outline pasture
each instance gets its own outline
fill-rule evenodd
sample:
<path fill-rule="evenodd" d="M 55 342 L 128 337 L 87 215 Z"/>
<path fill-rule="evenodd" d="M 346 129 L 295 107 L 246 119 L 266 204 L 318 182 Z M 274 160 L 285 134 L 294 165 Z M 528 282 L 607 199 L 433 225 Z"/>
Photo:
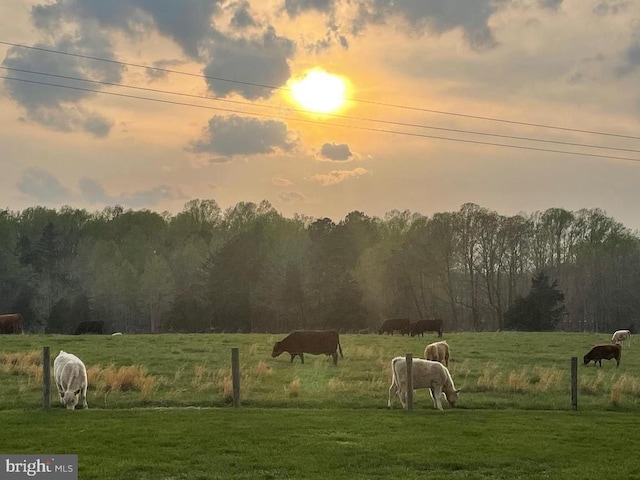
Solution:
<path fill-rule="evenodd" d="M 461 388 L 459 408 L 436 412 L 426 390 L 415 391 L 414 413 L 405 413 L 395 398 L 393 411 L 386 410 L 391 358 L 410 352 L 419 358 L 436 335 L 415 338 L 372 335 L 340 335 L 344 355 L 334 367 L 330 357 L 305 355 L 306 364 L 290 363 L 288 353 L 271 359 L 272 344 L 285 335 L 255 334 L 145 335 L 102 336 L 0 335 L 0 453 L 77 453 L 81 479 L 191 479 L 306 478 L 310 479 L 429 478 L 583 478 L 607 474 L 615 457 L 615 474 L 633 478 L 640 469 L 633 461 L 640 445 L 633 433 L 640 422 L 640 353 L 633 344 L 624 348 L 619 369 L 613 361 L 603 361 L 603 367 L 582 367 L 582 357 L 592 345 L 609 342 L 610 334 L 504 333 L 444 333 L 451 348 L 450 369 L 457 388 Z M 53 386 L 51 411 L 41 410 L 41 352 L 44 345 L 51 347 L 52 361 L 60 349 L 76 354 L 88 365 L 90 410 L 71 412 L 62 409 Z M 230 347 L 240 348 L 242 408 L 231 408 Z M 579 357 L 579 412 L 570 411 L 570 356 Z"/>

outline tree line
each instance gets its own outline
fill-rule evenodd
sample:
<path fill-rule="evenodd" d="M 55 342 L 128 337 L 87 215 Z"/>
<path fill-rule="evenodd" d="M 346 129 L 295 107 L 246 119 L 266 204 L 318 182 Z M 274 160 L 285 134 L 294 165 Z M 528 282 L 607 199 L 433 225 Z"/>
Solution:
<path fill-rule="evenodd" d="M 18 212 L 0 211 L 0 313 L 20 312 L 28 332 L 72 333 L 80 321 L 103 320 L 108 331 L 137 332 L 284 332 L 299 328 L 374 332 L 386 318 L 443 319 L 445 331 L 462 330 L 491 331 L 513 327 L 509 319 L 526 312 L 533 279 L 548 278 L 564 297 L 562 315 L 549 327 L 570 331 L 607 331 L 631 327 L 640 314 L 640 240 L 636 234 L 598 209 L 584 209 L 574 212 L 556 208 L 530 214 L 504 216 L 474 204 L 463 204 L 458 211 L 437 213 L 430 217 L 407 211 L 391 211 L 379 219 L 354 210 L 339 222 L 302 216 L 285 218 L 268 203 L 241 202 L 223 211 L 214 200 L 192 200 L 177 214 L 109 207 L 95 213 L 69 207 L 54 209 L 37 206 Z"/>

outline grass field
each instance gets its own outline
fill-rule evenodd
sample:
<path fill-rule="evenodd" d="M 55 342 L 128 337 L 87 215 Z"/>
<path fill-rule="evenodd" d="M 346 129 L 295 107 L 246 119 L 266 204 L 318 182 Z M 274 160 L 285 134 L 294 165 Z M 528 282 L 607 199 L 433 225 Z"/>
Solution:
<path fill-rule="evenodd" d="M 391 357 L 409 352 L 418 357 L 435 336 L 416 338 L 369 335 L 340 335 L 345 358 L 333 366 L 329 357 L 306 355 L 306 364 L 290 363 L 287 353 L 273 360 L 270 355 L 273 343 L 284 335 L 251 334 L 195 335 L 52 336 L 48 335 L 0 336 L 0 453 L 78 453 L 81 479 L 192 479 L 307 478 L 311 479 L 426 478 L 539 478 L 576 479 L 610 474 L 611 468 L 624 479 L 640 475 L 636 460 L 640 440 L 633 434 L 640 425 L 640 351 L 625 347 L 619 369 L 613 361 L 604 361 L 602 368 L 579 366 L 579 411 L 570 411 L 570 356 L 581 358 L 593 344 L 609 342 L 608 334 L 516 333 L 462 333 L 444 335 L 451 347 L 450 371 L 460 393 L 459 408 L 442 412 L 434 410 L 427 391 L 416 390 L 414 413 L 403 412 L 396 399 L 393 411 L 386 411 Z M 68 412 L 60 406 L 54 386 L 52 410 L 42 411 L 41 351 L 44 345 L 51 347 L 52 359 L 61 348 L 84 359 L 89 371 L 89 411 Z M 240 349 L 242 409 L 230 408 L 230 347 Z"/>

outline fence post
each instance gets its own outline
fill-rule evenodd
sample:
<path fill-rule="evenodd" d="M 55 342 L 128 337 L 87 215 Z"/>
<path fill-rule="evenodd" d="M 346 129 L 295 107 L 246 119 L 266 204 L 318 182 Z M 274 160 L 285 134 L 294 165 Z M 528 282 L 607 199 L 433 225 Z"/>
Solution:
<path fill-rule="evenodd" d="M 578 409 L 578 371 L 577 367 L 578 365 L 577 361 L 577 357 L 571 357 L 571 406 L 574 411 Z"/>
<path fill-rule="evenodd" d="M 236 347 L 231 348 L 232 372 L 233 398 L 233 407 L 240 407 L 240 372 L 239 353 L 239 349 Z"/>
<path fill-rule="evenodd" d="M 49 409 L 51 405 L 51 385 L 50 362 L 50 347 L 46 345 L 43 349 L 43 409 Z"/>
<path fill-rule="evenodd" d="M 405 359 L 406 359 L 407 379 L 407 411 L 410 412 L 412 411 L 413 403 L 413 388 L 412 365 L 412 354 L 407 352 Z"/>

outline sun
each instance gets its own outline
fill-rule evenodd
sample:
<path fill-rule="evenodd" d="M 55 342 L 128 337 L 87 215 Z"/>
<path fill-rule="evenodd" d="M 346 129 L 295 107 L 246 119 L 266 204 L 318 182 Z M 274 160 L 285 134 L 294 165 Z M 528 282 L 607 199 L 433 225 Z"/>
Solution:
<path fill-rule="evenodd" d="M 331 74 L 319 69 L 315 69 L 308 72 L 303 78 L 291 81 L 290 90 L 295 101 L 306 110 L 316 113 L 326 114 L 336 111 L 346 103 L 346 82 L 339 76 Z"/>

